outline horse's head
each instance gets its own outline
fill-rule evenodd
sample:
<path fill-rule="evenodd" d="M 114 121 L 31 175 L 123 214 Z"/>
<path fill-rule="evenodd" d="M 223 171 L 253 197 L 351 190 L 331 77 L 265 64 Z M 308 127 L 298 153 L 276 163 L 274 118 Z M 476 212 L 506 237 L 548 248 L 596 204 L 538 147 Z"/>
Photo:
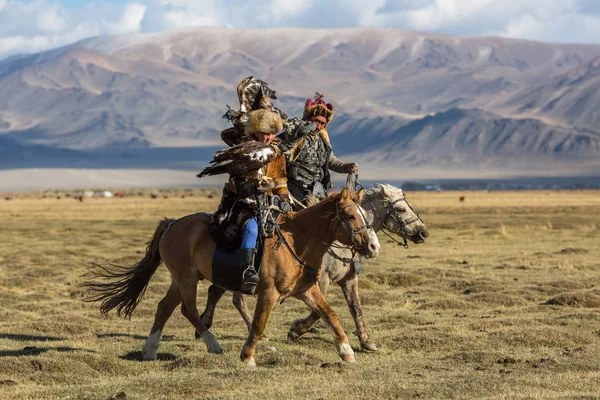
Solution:
<path fill-rule="evenodd" d="M 405 239 L 417 244 L 422 243 L 428 238 L 429 234 L 427 229 L 423 221 L 407 201 L 401 189 L 391 185 L 383 184 L 379 184 L 377 189 L 370 189 L 363 203 L 372 207 L 374 215 L 376 221 L 382 224 L 384 228 L 401 236 Z M 376 197 L 378 201 L 372 196 L 380 189 L 380 196 Z"/>
<path fill-rule="evenodd" d="M 347 188 L 345 188 L 336 195 L 336 214 L 335 218 L 339 220 L 339 224 L 335 232 L 335 239 L 342 243 L 353 248 L 360 254 L 368 258 L 372 258 L 377 256 L 380 246 L 379 241 L 375 232 L 370 225 L 366 217 L 366 213 L 360 205 L 363 193 L 362 189 L 355 193 L 351 193 Z"/>

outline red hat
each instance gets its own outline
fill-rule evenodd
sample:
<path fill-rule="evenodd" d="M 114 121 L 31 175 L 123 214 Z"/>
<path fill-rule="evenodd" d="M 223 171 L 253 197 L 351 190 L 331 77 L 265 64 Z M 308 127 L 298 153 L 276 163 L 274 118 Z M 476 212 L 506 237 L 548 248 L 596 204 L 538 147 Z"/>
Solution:
<path fill-rule="evenodd" d="M 321 116 L 326 118 L 326 122 L 325 127 L 332 120 L 334 113 L 334 108 L 332 104 L 326 103 L 323 99 L 323 95 L 317 92 L 315 95 L 314 99 L 306 99 L 305 106 L 303 115 L 303 119 L 309 121 L 313 118 L 317 116 Z"/>

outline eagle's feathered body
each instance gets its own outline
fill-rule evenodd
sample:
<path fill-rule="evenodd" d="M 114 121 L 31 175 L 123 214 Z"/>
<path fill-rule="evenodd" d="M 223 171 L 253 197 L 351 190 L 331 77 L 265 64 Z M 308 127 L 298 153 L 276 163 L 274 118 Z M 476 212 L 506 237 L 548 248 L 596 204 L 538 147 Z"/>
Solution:
<path fill-rule="evenodd" d="M 261 175 L 260 170 L 274 160 L 280 155 L 280 151 L 277 146 L 271 145 L 256 141 L 251 141 L 230 147 L 215 153 L 212 161 L 210 161 L 211 166 L 207 167 L 197 176 L 200 177 L 227 173 L 231 176 L 241 176 L 250 177 L 255 176 L 258 180 Z"/>

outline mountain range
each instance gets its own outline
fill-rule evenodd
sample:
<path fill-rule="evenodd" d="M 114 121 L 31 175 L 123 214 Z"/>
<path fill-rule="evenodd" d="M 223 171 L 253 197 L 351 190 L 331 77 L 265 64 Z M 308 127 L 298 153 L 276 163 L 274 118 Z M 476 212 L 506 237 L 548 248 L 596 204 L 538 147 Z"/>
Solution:
<path fill-rule="evenodd" d="M 266 80 L 277 93 L 276 105 L 291 116 L 300 116 L 304 101 L 318 91 L 337 108 L 329 129 L 334 149 L 339 158 L 358 161 L 372 177 L 400 178 L 417 170 L 428 176 L 470 176 L 477 172 L 508 176 L 529 175 L 600 175 L 600 45 L 558 44 L 490 37 L 458 37 L 391 29 L 358 28 L 325 30 L 292 28 L 241 30 L 210 28 L 193 28 L 169 32 L 98 37 L 42 53 L 13 56 L 0 61 L 0 169 L 57 167 L 62 168 L 145 168 L 201 169 L 214 150 L 224 147 L 218 133 L 229 126 L 222 117 L 228 106 L 239 107 L 235 90 L 239 80 L 251 75 Z"/>

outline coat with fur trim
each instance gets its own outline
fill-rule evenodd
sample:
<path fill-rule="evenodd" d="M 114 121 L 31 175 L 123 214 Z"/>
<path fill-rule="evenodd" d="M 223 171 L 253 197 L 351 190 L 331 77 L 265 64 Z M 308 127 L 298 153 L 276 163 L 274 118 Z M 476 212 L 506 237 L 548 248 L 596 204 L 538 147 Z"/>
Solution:
<path fill-rule="evenodd" d="M 324 128 L 320 130 L 319 134 L 329 152 L 327 164 L 326 163 L 327 168 L 335 172 L 340 173 L 345 173 L 345 168 L 349 163 L 343 161 L 337 158 L 334 153 L 331 145 L 327 130 Z M 295 161 L 300 153 L 304 147 L 306 143 L 306 139 L 302 138 L 294 144 L 291 148 L 287 149 L 288 157 L 287 157 L 289 161 Z M 328 176 L 328 173 L 324 174 Z"/>

